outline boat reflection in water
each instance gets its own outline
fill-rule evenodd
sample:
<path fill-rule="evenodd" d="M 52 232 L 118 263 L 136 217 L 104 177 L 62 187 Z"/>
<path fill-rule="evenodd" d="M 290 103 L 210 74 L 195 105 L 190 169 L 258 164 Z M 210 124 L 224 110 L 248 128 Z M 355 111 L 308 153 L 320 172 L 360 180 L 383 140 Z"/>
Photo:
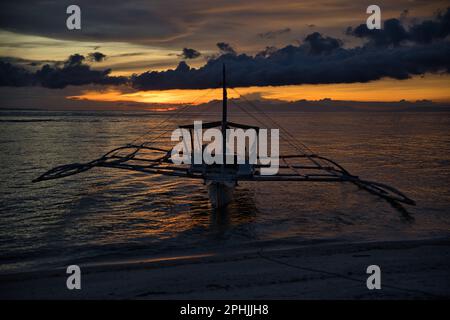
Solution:
<path fill-rule="evenodd" d="M 209 230 L 211 235 L 217 239 L 223 238 L 227 238 L 230 234 L 234 236 L 239 236 L 253 240 L 257 238 L 254 228 L 253 222 L 255 222 L 257 217 L 258 211 L 255 201 L 254 190 L 248 189 L 244 187 L 240 187 L 235 190 L 233 200 L 228 206 L 218 208 L 212 207 L 210 212 L 210 221 Z"/>

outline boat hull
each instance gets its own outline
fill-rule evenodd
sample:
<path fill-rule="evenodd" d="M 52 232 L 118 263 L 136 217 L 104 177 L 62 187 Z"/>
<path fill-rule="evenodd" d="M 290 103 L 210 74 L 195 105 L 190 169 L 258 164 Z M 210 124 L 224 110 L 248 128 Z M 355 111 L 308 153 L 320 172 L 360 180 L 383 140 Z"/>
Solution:
<path fill-rule="evenodd" d="M 235 183 L 229 182 L 210 181 L 206 183 L 207 185 L 209 197 L 211 203 L 214 208 L 222 208 L 227 206 L 233 199 L 233 195 L 235 187 Z"/>

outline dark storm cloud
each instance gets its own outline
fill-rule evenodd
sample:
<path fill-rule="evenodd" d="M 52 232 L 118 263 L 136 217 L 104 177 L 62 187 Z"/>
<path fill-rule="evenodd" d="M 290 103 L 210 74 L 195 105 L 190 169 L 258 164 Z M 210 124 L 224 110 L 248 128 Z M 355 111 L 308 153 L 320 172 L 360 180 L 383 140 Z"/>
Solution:
<path fill-rule="evenodd" d="M 34 78 L 32 74 L 25 69 L 21 67 L 13 65 L 8 62 L 0 61 L 0 86 L 12 86 L 16 87 L 21 86 L 29 86 L 34 84 Z"/>
<path fill-rule="evenodd" d="M 310 51 L 313 54 L 331 53 L 332 51 L 341 47 L 342 45 L 342 41 L 331 37 L 323 37 L 319 32 L 314 32 L 306 37 L 304 40 L 305 43 L 309 45 Z"/>
<path fill-rule="evenodd" d="M 40 69 L 35 72 L 30 71 L 26 69 L 4 61 L 0 61 L 0 86 L 25 86 L 38 85 L 49 88 L 63 88 L 70 85 L 103 84 L 114 85 L 126 84 L 127 78 L 123 77 L 109 77 L 110 69 L 102 70 L 92 70 L 89 65 L 83 64 L 85 57 L 79 54 L 72 55 L 64 62 L 62 67 L 45 65 Z"/>
<path fill-rule="evenodd" d="M 284 34 L 290 33 L 292 29 L 288 28 L 284 28 L 284 29 L 277 30 L 265 32 L 266 33 L 260 33 L 259 32 L 258 37 L 265 39 L 273 39 Z"/>
<path fill-rule="evenodd" d="M 348 34 L 369 39 L 369 42 L 361 47 L 347 49 L 342 47 L 342 40 L 325 36 L 317 32 L 307 35 L 302 43 L 297 46 L 289 45 L 278 50 L 272 47 L 268 47 L 253 57 L 245 54 L 237 55 L 234 50 L 226 50 L 230 46 L 225 43 L 217 44 L 223 54 L 210 59 L 207 64 L 198 69 L 191 69 L 185 63 L 179 65 L 177 69 L 160 72 L 147 72 L 132 77 L 132 84 L 137 89 L 203 88 L 220 86 L 219 82 L 222 64 L 226 64 L 228 81 L 231 86 L 242 87 L 253 86 L 342 83 L 367 82 L 387 77 L 400 80 L 429 72 L 450 72 L 450 43 L 447 38 L 449 9 L 439 15 L 435 19 L 415 24 L 406 29 L 397 19 L 386 20 L 384 29 L 373 32 L 367 29 L 366 25 L 349 30 Z M 408 45 L 402 45 L 408 39 Z M 427 27 L 430 23 L 434 27 Z"/>
<path fill-rule="evenodd" d="M 132 77 L 133 86 L 138 89 L 205 88 L 220 86 L 221 65 L 225 62 L 227 69 L 227 78 L 230 85 L 235 87 L 279 85 L 308 84 L 343 83 L 366 82 L 387 77 L 398 79 L 406 79 L 413 75 L 422 74 L 428 72 L 450 71 L 450 43 L 445 42 L 428 45 L 419 45 L 412 47 L 399 47 L 390 49 L 372 48 L 367 47 L 350 49 L 339 48 L 328 54 L 311 54 L 309 45 L 305 44 L 300 46 L 288 46 L 273 53 L 268 57 L 257 56 L 253 57 L 244 54 L 238 55 L 226 54 L 212 60 L 208 61 L 206 65 L 198 69 L 191 69 L 185 63 L 176 69 L 162 72 L 148 72 Z"/>
<path fill-rule="evenodd" d="M 404 27 L 399 19 L 389 19 L 385 21 L 382 29 L 369 30 L 365 24 L 362 24 L 355 28 L 349 27 L 346 33 L 360 38 L 364 38 L 369 40 L 371 44 L 381 47 L 392 46 L 398 46 L 403 43 L 409 41 L 415 43 L 430 43 L 436 39 L 443 39 L 450 34 L 450 7 L 447 10 L 438 14 L 435 20 L 426 20 L 420 23 L 412 25 L 408 30 Z"/>
<path fill-rule="evenodd" d="M 77 66 L 82 64 L 82 63 L 85 59 L 86 58 L 82 55 L 78 54 L 74 54 L 70 56 L 69 57 L 64 63 L 64 66 L 67 67 Z"/>
<path fill-rule="evenodd" d="M 450 7 L 443 13 L 439 13 L 437 21 L 431 20 L 427 20 L 419 24 L 413 26 L 410 30 L 410 40 L 420 43 L 429 43 L 436 39 L 441 39 L 449 36 L 450 32 Z"/>
<path fill-rule="evenodd" d="M 256 57 L 262 57 L 266 58 L 273 54 L 277 51 L 277 48 L 273 46 L 267 46 L 267 47 L 256 54 Z"/>
<path fill-rule="evenodd" d="M 93 52 L 88 54 L 87 59 L 92 62 L 101 62 L 105 60 L 106 59 L 106 55 L 102 53 L 97 51 L 98 52 Z"/>
<path fill-rule="evenodd" d="M 190 48 L 183 48 L 182 52 L 180 56 L 184 58 L 185 59 L 193 59 L 198 58 L 201 54 L 200 52 L 194 49 Z"/>
<path fill-rule="evenodd" d="M 222 55 L 223 54 L 229 54 L 236 55 L 236 51 L 234 49 L 230 44 L 224 42 L 220 42 L 216 44 L 219 49 Z"/>
<path fill-rule="evenodd" d="M 364 38 L 369 39 L 372 44 L 376 46 L 382 47 L 387 46 L 399 46 L 403 42 L 409 38 L 408 33 L 398 19 L 389 19 L 384 22 L 384 25 L 382 29 L 377 29 L 369 30 L 365 24 L 360 25 L 354 29 L 350 28 L 347 29 L 347 34 L 355 36 L 360 38 Z"/>
<path fill-rule="evenodd" d="M 99 71 L 101 70 L 92 70 L 88 65 L 80 64 L 79 65 L 67 66 L 63 68 L 53 68 L 47 65 L 38 70 L 34 75 L 38 83 L 47 88 L 63 88 L 69 85 L 103 84 L 106 85 L 116 85 L 123 84 L 127 79 L 120 77 L 109 77 L 110 69 Z"/>

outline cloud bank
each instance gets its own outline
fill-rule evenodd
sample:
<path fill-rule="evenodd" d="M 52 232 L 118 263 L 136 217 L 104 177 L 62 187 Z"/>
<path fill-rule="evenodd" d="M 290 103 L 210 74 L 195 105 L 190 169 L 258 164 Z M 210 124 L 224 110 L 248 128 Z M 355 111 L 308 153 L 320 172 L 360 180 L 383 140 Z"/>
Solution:
<path fill-rule="evenodd" d="M 450 35 L 450 9 L 448 9 L 444 12 L 437 13 L 436 19 L 432 20 L 427 20 L 413 25 L 407 30 L 403 25 L 401 21 L 402 17 L 400 19 L 389 19 L 385 21 L 382 29 L 378 30 L 369 30 L 364 23 L 355 28 L 348 27 L 346 34 L 370 40 L 368 45 L 380 47 L 394 46 L 398 46 L 406 42 L 410 42 L 418 44 L 428 44 L 438 39 L 444 39 Z M 406 13 L 401 13 L 403 17 Z"/>
<path fill-rule="evenodd" d="M 385 20 L 383 30 L 368 30 L 364 24 L 353 28 L 347 28 L 346 34 L 367 40 L 363 46 L 352 48 L 344 48 L 342 39 L 325 36 L 317 32 L 307 35 L 300 45 L 289 45 L 280 49 L 269 47 L 254 56 L 238 54 L 232 46 L 224 41 L 216 43 L 221 54 L 211 57 L 205 65 L 197 69 L 191 68 L 183 60 L 175 70 L 159 71 L 150 71 L 134 75 L 130 78 L 109 76 L 111 70 L 92 70 L 90 66 L 84 63 L 85 57 L 78 54 L 71 55 L 62 67 L 46 65 L 39 70 L 33 73 L 23 68 L 4 61 L 0 63 L 0 85 L 16 86 L 39 85 L 50 88 L 62 88 L 68 85 L 97 84 L 107 84 L 111 85 L 129 83 L 134 88 L 140 90 L 169 89 L 200 89 L 220 86 L 222 64 L 227 64 L 227 80 L 230 86 L 241 87 L 256 86 L 368 82 L 386 77 L 397 79 L 406 79 L 412 76 L 432 72 L 450 73 L 450 44 L 449 39 L 450 7 L 433 19 L 415 23 L 407 27 L 398 19 Z M 183 48 L 183 59 L 189 59 L 197 57 L 201 54 L 194 49 Z M 88 60 L 101 61 L 107 57 L 97 52 L 88 56 Z"/>
<path fill-rule="evenodd" d="M 72 54 L 67 60 L 62 63 L 62 67 L 57 63 L 53 65 L 46 64 L 40 69 L 35 72 L 32 72 L 22 67 L 0 60 L 0 86 L 12 86 L 17 87 L 39 85 L 48 88 L 63 88 L 69 85 L 85 85 L 89 84 L 118 85 L 123 84 L 127 82 L 127 78 L 123 77 L 113 77 L 109 75 L 111 69 L 101 70 L 94 70 L 88 65 L 83 62 L 87 59 L 83 55 L 77 54 Z M 92 59 L 97 62 L 102 61 L 106 56 L 98 51 L 88 56 L 90 61 Z"/>
<path fill-rule="evenodd" d="M 217 43 L 222 55 L 209 60 L 206 65 L 198 69 L 189 68 L 185 63 L 175 69 L 162 72 L 147 72 L 132 77 L 132 87 L 143 90 L 181 88 L 205 88 L 221 86 L 219 81 L 222 64 L 226 64 L 229 85 L 237 87 L 279 85 L 344 83 L 366 82 L 388 77 L 400 80 L 429 72 L 450 72 L 450 44 L 448 40 L 450 20 L 450 8 L 433 19 L 414 24 L 407 30 L 398 19 L 387 19 L 382 30 L 368 30 L 366 25 L 346 29 L 348 34 L 367 39 L 367 43 L 360 47 L 347 49 L 342 47 L 342 40 L 321 35 L 317 32 L 307 35 L 300 46 L 290 45 L 280 49 L 269 47 L 253 57 L 245 54 L 238 55 L 235 50 L 225 43 Z"/>

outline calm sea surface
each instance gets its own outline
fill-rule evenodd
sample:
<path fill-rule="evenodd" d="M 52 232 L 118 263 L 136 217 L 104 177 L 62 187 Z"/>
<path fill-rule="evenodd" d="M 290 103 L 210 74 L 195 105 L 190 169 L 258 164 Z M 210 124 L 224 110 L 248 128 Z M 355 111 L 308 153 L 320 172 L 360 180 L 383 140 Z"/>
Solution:
<path fill-rule="evenodd" d="M 346 241 L 419 239 L 450 236 L 450 113 L 284 113 L 271 116 L 317 153 L 336 160 L 354 174 L 366 179 L 392 184 L 417 202 L 417 207 L 407 207 L 408 213 L 397 210 L 384 201 L 350 184 L 311 184 L 286 182 L 241 183 L 236 190 L 235 200 L 225 212 L 217 213 L 210 207 L 206 190 L 201 182 L 156 175 L 148 175 L 112 169 L 97 169 L 67 178 L 31 184 L 32 179 L 56 165 L 93 160 L 113 148 L 130 142 L 150 130 L 140 141 L 149 140 L 161 134 L 161 130 L 152 129 L 166 117 L 165 113 L 2 111 L 0 115 L 0 272 L 16 272 L 28 270 L 61 267 L 74 263 L 127 259 L 131 257 L 148 257 L 186 255 L 204 250 L 215 252 L 240 249 L 270 242 Z M 192 123 L 196 116 L 190 115 L 171 122 L 173 129 L 177 123 Z M 244 123 L 255 124 L 251 117 L 234 115 L 234 120 Z M 160 146 L 170 146 L 167 134 L 157 140 Z M 202 120 L 212 120 L 212 115 L 205 114 Z M 289 152 L 288 146 L 282 146 L 282 152 Z"/>

